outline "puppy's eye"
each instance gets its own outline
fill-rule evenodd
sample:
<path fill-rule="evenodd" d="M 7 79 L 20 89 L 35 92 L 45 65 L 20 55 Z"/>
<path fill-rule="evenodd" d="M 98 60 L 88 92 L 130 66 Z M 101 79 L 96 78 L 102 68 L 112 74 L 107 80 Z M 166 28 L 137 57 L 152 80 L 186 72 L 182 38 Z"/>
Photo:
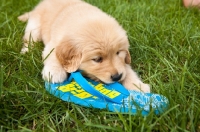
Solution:
<path fill-rule="evenodd" d="M 120 51 L 118 51 L 117 50 L 116 55 L 119 55 Z"/>
<path fill-rule="evenodd" d="M 92 60 L 98 63 L 100 63 L 104 60 L 103 59 L 102 57 L 98 57 L 93 59 Z"/>

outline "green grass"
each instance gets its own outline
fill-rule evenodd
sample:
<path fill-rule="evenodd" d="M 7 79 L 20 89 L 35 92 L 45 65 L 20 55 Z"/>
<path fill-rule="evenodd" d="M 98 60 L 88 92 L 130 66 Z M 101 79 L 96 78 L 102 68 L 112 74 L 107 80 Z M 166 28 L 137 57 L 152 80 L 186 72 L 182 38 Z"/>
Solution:
<path fill-rule="evenodd" d="M 132 58 L 132 66 L 141 76 L 145 82 L 150 84 L 154 93 L 158 93 L 167 97 L 170 102 L 169 108 L 166 112 L 159 116 L 154 115 L 152 112 L 147 116 L 143 117 L 139 114 L 133 116 L 118 114 L 104 110 L 99 110 L 90 108 L 86 108 L 70 103 L 64 102 L 47 93 L 44 89 L 44 82 L 41 77 L 41 71 L 43 66 L 41 56 L 41 52 L 43 48 L 42 43 L 37 43 L 34 49 L 24 56 L 19 53 L 22 46 L 22 38 L 25 25 L 17 20 L 17 16 L 31 9 L 37 4 L 39 0 L 1 0 L 0 11 L 0 105 L 0 131 L 37 131 L 53 132 L 72 131 L 82 132 L 93 131 L 121 131 L 119 132 L 129 131 L 144 132 L 157 131 L 168 132 L 166 131 L 200 132 L 200 38 L 200 11 L 196 9 L 185 9 L 182 5 L 180 0 L 94 0 L 86 0 L 90 3 L 97 6 L 109 14 L 115 17 L 119 22 L 127 31 L 131 46 L 130 50 Z"/>

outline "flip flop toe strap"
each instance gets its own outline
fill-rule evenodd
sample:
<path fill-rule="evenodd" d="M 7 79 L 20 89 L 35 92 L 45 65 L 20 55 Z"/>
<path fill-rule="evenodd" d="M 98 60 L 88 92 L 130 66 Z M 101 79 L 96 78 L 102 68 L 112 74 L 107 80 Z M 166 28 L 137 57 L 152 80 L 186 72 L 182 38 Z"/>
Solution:
<path fill-rule="evenodd" d="M 69 81 L 72 81 L 73 78 L 83 89 L 89 93 L 102 99 L 106 101 L 112 102 L 120 104 L 123 103 L 123 99 L 129 96 L 129 92 L 121 85 L 117 84 L 105 85 L 101 83 L 96 82 L 89 79 L 87 80 L 82 76 L 80 72 L 73 72 L 69 78 L 68 82 Z"/>

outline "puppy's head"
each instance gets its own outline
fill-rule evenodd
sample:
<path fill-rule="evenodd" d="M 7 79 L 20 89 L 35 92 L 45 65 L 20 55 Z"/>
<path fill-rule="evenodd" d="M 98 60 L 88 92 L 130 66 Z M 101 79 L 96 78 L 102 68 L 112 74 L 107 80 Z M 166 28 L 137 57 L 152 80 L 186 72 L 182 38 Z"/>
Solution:
<path fill-rule="evenodd" d="M 56 53 L 57 57 L 65 69 L 68 73 L 73 72 L 77 70 L 82 70 L 84 74 L 88 77 L 97 81 L 101 81 L 105 83 L 112 83 L 117 81 L 121 81 L 125 78 L 126 74 L 126 69 L 125 71 L 126 64 L 130 64 L 131 60 L 130 55 L 128 49 L 129 45 L 127 37 L 125 32 L 118 24 L 113 26 L 113 24 L 109 25 L 104 23 L 99 23 L 95 22 L 86 28 L 86 26 L 78 31 L 75 36 L 71 37 L 66 40 L 56 48 Z"/>

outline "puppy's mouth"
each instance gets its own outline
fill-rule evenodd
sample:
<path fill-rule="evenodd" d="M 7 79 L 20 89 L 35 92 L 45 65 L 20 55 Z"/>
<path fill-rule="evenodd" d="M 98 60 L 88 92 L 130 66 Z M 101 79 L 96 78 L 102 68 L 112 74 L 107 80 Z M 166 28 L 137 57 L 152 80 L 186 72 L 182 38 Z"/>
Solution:
<path fill-rule="evenodd" d="M 97 82 L 104 83 L 104 82 L 100 80 L 100 79 L 93 75 L 89 74 L 85 73 L 87 72 L 82 72 L 82 74 L 83 76 L 91 79 L 92 80 L 96 81 Z"/>
<path fill-rule="evenodd" d="M 121 80 L 117 81 L 113 81 L 111 80 L 108 82 L 103 81 L 97 77 L 91 74 L 85 73 L 87 72 L 82 71 L 82 75 L 85 77 L 90 78 L 90 79 L 100 83 L 104 83 L 109 84 L 116 82 L 121 82 Z"/>

